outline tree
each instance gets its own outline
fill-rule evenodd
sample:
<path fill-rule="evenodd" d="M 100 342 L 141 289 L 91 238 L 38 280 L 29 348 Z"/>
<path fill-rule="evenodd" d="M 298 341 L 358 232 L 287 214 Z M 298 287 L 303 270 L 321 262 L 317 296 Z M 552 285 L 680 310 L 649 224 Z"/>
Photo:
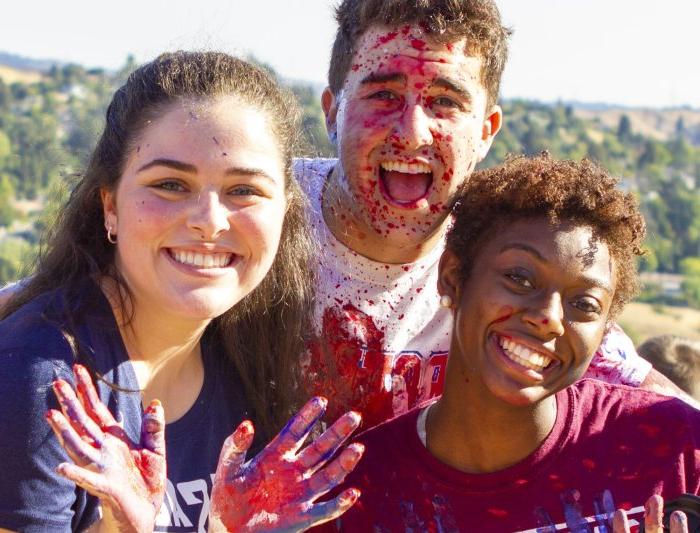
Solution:
<path fill-rule="evenodd" d="M 632 134 L 631 126 L 631 122 L 627 114 L 623 114 L 620 118 L 618 125 L 617 132 L 617 136 L 620 141 L 624 143 L 630 139 Z"/>

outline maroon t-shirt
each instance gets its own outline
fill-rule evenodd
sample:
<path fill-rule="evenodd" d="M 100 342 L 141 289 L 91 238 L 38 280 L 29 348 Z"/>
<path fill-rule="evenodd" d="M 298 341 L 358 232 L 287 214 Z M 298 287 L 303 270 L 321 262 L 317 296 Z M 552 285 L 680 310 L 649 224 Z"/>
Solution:
<path fill-rule="evenodd" d="M 351 532 L 441 532 L 468 531 L 495 532 L 536 531 L 538 527 L 567 523 L 576 530 L 586 518 L 593 525 L 606 508 L 626 508 L 633 519 L 641 517 L 645 500 L 655 492 L 670 500 L 684 493 L 697 494 L 700 488 L 700 412 L 681 401 L 634 388 L 584 379 L 557 394 L 557 417 L 553 430 L 538 449 L 520 463 L 501 471 L 487 474 L 468 474 L 445 465 L 430 454 L 419 439 L 416 427 L 420 407 L 364 433 L 359 440 L 366 445 L 365 456 L 343 486 L 357 486 L 362 492 L 361 500 L 329 529 Z"/>

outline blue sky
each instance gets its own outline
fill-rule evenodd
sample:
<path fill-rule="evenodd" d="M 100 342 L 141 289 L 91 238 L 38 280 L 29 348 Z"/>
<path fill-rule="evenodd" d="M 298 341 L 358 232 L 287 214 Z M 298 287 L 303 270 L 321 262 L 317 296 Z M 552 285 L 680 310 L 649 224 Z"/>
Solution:
<path fill-rule="evenodd" d="M 521 97 L 549 101 L 559 99 L 658 107 L 689 105 L 700 109 L 700 3 L 696 0 L 497 0 L 505 22 L 514 29 L 510 60 L 504 77 L 503 94 L 507 97 Z M 162 51 L 180 48 L 219 49 L 234 53 L 251 53 L 272 65 L 285 77 L 323 82 L 335 26 L 331 15 L 335 0 L 170 0 L 121 0 L 109 3 L 98 0 L 73 0 L 63 1 L 15 0 L 3 3 L 0 24 L 0 50 L 38 58 L 54 58 L 92 66 L 119 67 L 130 52 L 143 62 Z"/>

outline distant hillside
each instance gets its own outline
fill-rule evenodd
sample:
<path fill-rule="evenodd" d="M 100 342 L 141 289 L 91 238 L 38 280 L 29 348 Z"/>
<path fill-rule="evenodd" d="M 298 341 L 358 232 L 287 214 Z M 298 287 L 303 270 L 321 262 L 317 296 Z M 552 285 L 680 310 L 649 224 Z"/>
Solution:
<path fill-rule="evenodd" d="M 43 76 L 42 72 L 18 69 L 12 67 L 0 64 L 0 79 L 7 84 L 11 84 L 17 82 L 28 84 L 35 83 L 41 80 Z"/>
<path fill-rule="evenodd" d="M 64 64 L 64 62 L 50 59 L 34 59 L 7 52 L 0 51 L 0 64 L 9 67 L 19 70 L 36 71 L 45 73 L 49 71 L 51 67 L 56 65 L 60 66 Z"/>
<path fill-rule="evenodd" d="M 682 127 L 684 136 L 694 145 L 700 145 L 700 110 L 686 109 L 639 109 L 619 107 L 596 108 L 586 107 L 580 107 L 573 105 L 575 116 L 600 124 L 604 128 L 610 130 L 617 130 L 623 114 L 629 118 L 632 132 L 660 141 L 668 141 L 678 135 L 679 123 Z"/>

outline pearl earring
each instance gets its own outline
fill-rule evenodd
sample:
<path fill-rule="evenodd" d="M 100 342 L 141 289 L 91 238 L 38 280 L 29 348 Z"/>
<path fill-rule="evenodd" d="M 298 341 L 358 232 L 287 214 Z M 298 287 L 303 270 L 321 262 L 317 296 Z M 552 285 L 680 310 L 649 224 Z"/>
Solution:
<path fill-rule="evenodd" d="M 440 306 L 446 308 L 452 308 L 453 303 L 452 300 L 451 296 L 450 296 L 446 294 L 441 296 L 440 301 Z"/>

